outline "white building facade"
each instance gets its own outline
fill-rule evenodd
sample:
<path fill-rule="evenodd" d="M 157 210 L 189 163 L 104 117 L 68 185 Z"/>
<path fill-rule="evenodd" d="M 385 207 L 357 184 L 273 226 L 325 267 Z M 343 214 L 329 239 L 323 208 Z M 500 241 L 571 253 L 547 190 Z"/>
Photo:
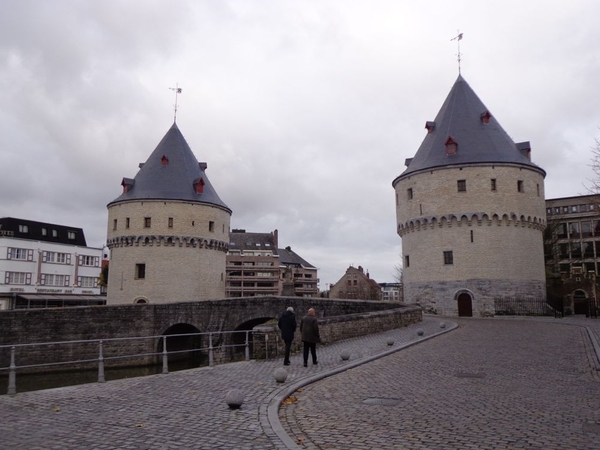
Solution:
<path fill-rule="evenodd" d="M 13 309 L 33 307 L 66 306 L 75 306 L 105 303 L 99 283 L 103 249 L 86 247 L 82 228 L 78 228 L 11 218 L 0 218 L 0 309 Z"/>

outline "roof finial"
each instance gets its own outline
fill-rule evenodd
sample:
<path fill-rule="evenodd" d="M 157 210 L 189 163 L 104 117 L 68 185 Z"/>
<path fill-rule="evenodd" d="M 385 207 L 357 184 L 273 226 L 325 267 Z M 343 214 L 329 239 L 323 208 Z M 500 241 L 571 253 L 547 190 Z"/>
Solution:
<path fill-rule="evenodd" d="M 182 93 L 182 88 L 180 88 L 178 87 L 178 83 L 176 83 L 176 87 L 175 88 L 171 88 L 171 86 L 169 89 L 174 91 L 175 93 L 174 115 L 174 123 L 176 123 L 176 117 L 178 105 L 177 101 L 178 99 L 178 94 Z"/>
<path fill-rule="evenodd" d="M 457 31 L 458 35 L 451 39 L 451 41 L 455 40 L 457 41 L 458 49 L 457 57 L 459 76 L 461 73 L 461 60 L 460 45 L 460 41 L 461 41 L 463 37 L 463 33 L 461 33 L 458 29 Z"/>

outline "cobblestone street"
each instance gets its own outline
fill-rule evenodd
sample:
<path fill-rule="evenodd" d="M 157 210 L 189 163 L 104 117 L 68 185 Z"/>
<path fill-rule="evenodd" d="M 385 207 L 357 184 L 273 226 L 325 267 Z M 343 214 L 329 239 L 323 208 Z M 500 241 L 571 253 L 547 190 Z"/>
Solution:
<path fill-rule="evenodd" d="M 457 330 L 394 354 L 310 385 L 295 394 L 299 401 L 280 410 L 285 427 L 303 448 L 312 449 L 560 449 L 600 449 L 600 384 L 596 370 L 597 362 L 585 328 L 563 325 L 562 321 L 497 319 L 454 319 L 460 326 Z M 586 321 L 588 326 L 598 321 Z"/>
<path fill-rule="evenodd" d="M 318 347 L 319 364 L 303 368 L 300 355 L 293 355 L 287 382 L 277 384 L 272 373 L 282 366 L 282 360 L 241 362 L 172 373 L 17 394 L 13 397 L 0 396 L 0 449 L 11 449 L 118 449 L 145 450 L 168 449 L 411 449 L 600 449 L 600 384 L 596 351 L 585 327 L 593 328 L 597 347 L 600 320 L 572 319 L 467 319 L 426 317 L 422 324 Z M 237 387 L 245 393 L 245 401 L 240 410 L 230 410 L 225 403 L 226 392 Z M 282 400 L 291 394 L 298 402 L 278 408 Z M 344 363 L 339 356 L 342 350 L 350 350 L 350 360 Z"/>

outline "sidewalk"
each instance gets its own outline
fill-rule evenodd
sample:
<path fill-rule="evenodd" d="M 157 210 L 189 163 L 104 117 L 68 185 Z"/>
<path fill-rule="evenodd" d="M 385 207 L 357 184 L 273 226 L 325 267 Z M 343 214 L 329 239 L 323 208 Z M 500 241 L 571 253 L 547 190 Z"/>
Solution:
<path fill-rule="evenodd" d="M 303 368 L 301 355 L 292 356 L 292 364 L 285 367 L 289 375 L 285 383 L 277 383 L 272 373 L 282 366 L 282 360 L 241 362 L 158 375 L 24 393 L 0 397 L 0 449 L 129 449 L 133 450 L 180 449 L 292 449 L 299 448 L 283 429 L 278 416 L 278 408 L 282 400 L 299 388 L 321 379 L 395 352 L 454 329 L 457 325 L 448 318 L 426 317 L 422 323 L 405 328 L 317 347 L 319 365 Z M 245 392 L 245 400 L 240 410 L 230 410 L 225 402 L 226 392 L 235 388 Z M 341 361 L 341 350 L 349 350 L 351 354 L 349 361 Z M 387 344 L 389 338 L 394 340 L 392 347 Z M 418 329 L 423 330 L 423 337 L 417 334 Z"/>

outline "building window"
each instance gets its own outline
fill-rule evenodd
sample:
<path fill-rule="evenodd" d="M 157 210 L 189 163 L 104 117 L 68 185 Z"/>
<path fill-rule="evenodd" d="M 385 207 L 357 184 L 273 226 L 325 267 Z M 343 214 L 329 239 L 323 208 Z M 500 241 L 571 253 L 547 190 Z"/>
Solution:
<path fill-rule="evenodd" d="M 135 279 L 145 279 L 145 277 L 146 265 L 142 263 L 138 264 L 136 264 L 135 269 Z"/>
<path fill-rule="evenodd" d="M 407 191 L 407 196 L 408 200 L 412 200 L 413 198 L 413 190 L 412 188 L 408 188 Z"/>
<path fill-rule="evenodd" d="M 58 238 L 58 231 L 55 229 L 53 229 L 52 232 L 52 237 L 56 238 L 57 236 Z"/>
<path fill-rule="evenodd" d="M 20 224 L 18 227 L 20 233 L 28 233 L 28 225 L 24 225 Z"/>
<path fill-rule="evenodd" d="M 68 239 L 71 240 L 75 240 L 76 238 L 76 232 L 72 231 L 68 231 Z"/>
<path fill-rule="evenodd" d="M 582 221 L 581 224 L 581 233 L 582 237 L 591 237 L 592 235 L 592 222 L 590 221 Z"/>
<path fill-rule="evenodd" d="M 130 218 L 126 218 L 125 228 L 128 229 L 130 228 Z"/>
<path fill-rule="evenodd" d="M 560 214 L 560 207 L 555 207 L 554 209 L 554 213 L 556 214 Z"/>
<path fill-rule="evenodd" d="M 47 274 L 41 274 L 41 284 L 47 286 L 69 286 L 69 275 Z"/>
<path fill-rule="evenodd" d="M 559 247 L 559 258 L 562 259 L 568 259 L 569 257 L 569 245 L 565 243 L 561 243 L 558 247 Z"/>
<path fill-rule="evenodd" d="M 572 242 L 571 245 L 571 257 L 572 259 L 581 258 L 582 256 L 582 251 L 580 242 Z"/>
<path fill-rule="evenodd" d="M 16 260 L 23 260 L 28 261 L 26 260 L 33 261 L 33 250 L 29 249 L 17 248 L 8 248 L 7 259 Z"/>
<path fill-rule="evenodd" d="M 405 267 L 409 267 L 410 266 L 410 262 L 409 255 L 405 255 Z"/>
<path fill-rule="evenodd" d="M 552 208 L 547 208 L 547 215 L 551 215 L 552 213 Z"/>
<path fill-rule="evenodd" d="M 518 180 L 517 183 L 517 188 L 518 192 L 524 192 L 524 187 L 523 180 Z"/>
<path fill-rule="evenodd" d="M 214 232 L 214 221 L 209 221 L 209 230 L 210 232 Z"/>
<path fill-rule="evenodd" d="M 450 155 L 455 155 L 457 152 L 457 143 L 452 136 L 448 136 L 448 137 L 445 142 L 445 151 L 447 155 L 452 156 Z"/>
<path fill-rule="evenodd" d="M 117 219 L 114 219 L 113 222 L 113 230 L 117 230 Z"/>
<path fill-rule="evenodd" d="M 89 277 L 81 276 L 83 277 L 78 277 L 78 286 L 84 288 L 96 288 L 98 284 L 98 278 L 96 277 Z"/>
<path fill-rule="evenodd" d="M 42 228 L 41 230 L 42 236 L 47 236 L 47 230 L 46 228 Z"/>
<path fill-rule="evenodd" d="M 168 226 L 169 228 L 173 228 L 173 219 L 174 218 L 170 217 L 168 219 Z"/>
<path fill-rule="evenodd" d="M 151 217 L 145 217 L 144 220 L 144 228 L 150 228 L 151 226 Z"/>
<path fill-rule="evenodd" d="M 466 184 L 466 180 L 458 180 L 457 183 L 458 192 L 466 192 L 467 189 Z"/>
<path fill-rule="evenodd" d="M 50 252 L 44 251 L 42 254 L 42 262 L 47 263 L 70 264 L 70 259 L 71 255 L 66 253 Z"/>
<path fill-rule="evenodd" d="M 31 273 L 17 272 L 5 272 L 5 284 L 31 285 Z"/>
<path fill-rule="evenodd" d="M 445 251 L 443 252 L 444 260 L 444 264 L 447 265 L 452 265 L 453 263 L 453 251 Z"/>
<path fill-rule="evenodd" d="M 579 211 L 579 209 L 578 205 L 572 205 L 571 208 L 571 212 L 575 213 Z"/>
<path fill-rule="evenodd" d="M 496 191 L 497 189 L 496 179 L 491 179 L 491 189 L 492 191 Z"/>
<path fill-rule="evenodd" d="M 99 257 L 95 256 L 84 255 L 80 255 L 79 258 L 79 265 L 81 266 L 85 266 L 98 267 L 99 265 Z"/>
<path fill-rule="evenodd" d="M 540 195 L 540 188 L 539 184 L 536 184 L 536 189 L 538 198 Z"/>
<path fill-rule="evenodd" d="M 567 230 L 566 223 L 562 223 L 562 222 L 556 225 L 556 236 L 559 238 L 567 238 Z"/>
<path fill-rule="evenodd" d="M 580 238 L 580 226 L 579 222 L 569 222 L 568 225 L 569 233 L 569 237 L 572 239 L 576 239 Z"/>

